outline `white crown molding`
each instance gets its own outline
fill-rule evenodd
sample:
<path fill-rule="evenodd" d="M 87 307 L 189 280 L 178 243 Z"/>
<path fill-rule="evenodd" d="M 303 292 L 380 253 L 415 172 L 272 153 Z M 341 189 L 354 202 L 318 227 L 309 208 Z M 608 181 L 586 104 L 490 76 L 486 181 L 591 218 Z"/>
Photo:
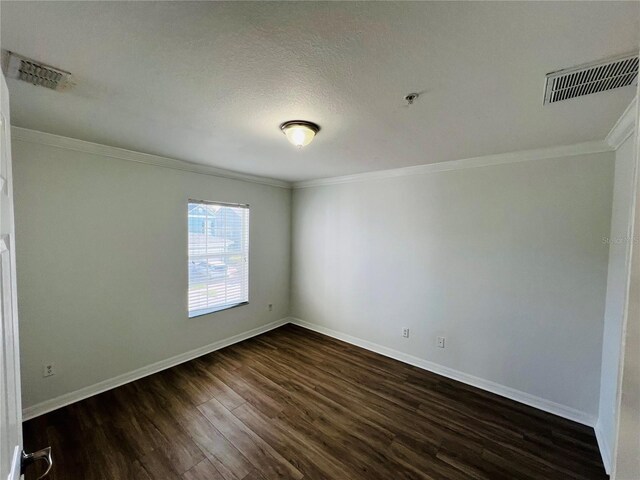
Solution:
<path fill-rule="evenodd" d="M 571 145 L 567 145 L 476 157 L 400 168 L 369 172 L 358 174 L 296 182 L 292 183 L 294 189 L 383 179 L 397 177 L 427 174 L 447 171 L 498 165 L 528 161 L 606 152 L 614 149 L 604 141 L 591 141 Z"/>
<path fill-rule="evenodd" d="M 248 331 L 178 355 L 103 381 L 34 405 L 24 408 L 22 413 L 23 421 L 28 420 L 65 406 L 123 385 L 172 367 L 228 346 L 262 334 L 289 323 L 289 317 L 278 320 Z"/>
<path fill-rule="evenodd" d="M 599 419 L 594 428 L 596 438 L 605 470 L 606 473 L 610 475 L 611 473 L 611 450 L 609 446 L 608 442 L 601 428 Z"/>
<path fill-rule="evenodd" d="M 104 145 L 19 127 L 12 127 L 12 140 L 50 146 L 75 151 L 98 155 L 140 163 L 224 178 L 249 182 L 283 188 L 291 188 L 291 183 L 286 181 L 236 172 L 211 166 L 201 165 L 171 158 L 137 152 L 115 147 Z"/>
<path fill-rule="evenodd" d="M 635 129 L 636 109 L 637 109 L 638 97 L 636 96 L 628 106 L 618 120 L 607 136 L 605 140 L 609 146 L 615 150 L 617 150 L 628 137 L 632 135 Z"/>
<path fill-rule="evenodd" d="M 568 145 L 482 156 L 444 162 L 368 172 L 358 174 L 296 182 L 291 182 L 232 171 L 211 166 L 201 165 L 166 157 L 143 153 L 19 127 L 12 127 L 12 140 L 51 146 L 58 148 L 98 155 L 150 165 L 207 175 L 283 188 L 301 188 L 366 181 L 405 176 L 417 175 L 511 163 L 605 152 L 614 150 L 632 133 L 634 123 L 633 115 L 635 99 L 609 134 L 606 141 L 594 141 Z"/>
<path fill-rule="evenodd" d="M 449 378 L 510 399 L 530 406 L 591 427 L 595 425 L 596 417 L 585 412 L 542 398 L 484 379 L 432 362 L 377 344 L 321 326 L 307 322 L 291 316 L 290 323 L 306 328 L 368 350 Z"/>

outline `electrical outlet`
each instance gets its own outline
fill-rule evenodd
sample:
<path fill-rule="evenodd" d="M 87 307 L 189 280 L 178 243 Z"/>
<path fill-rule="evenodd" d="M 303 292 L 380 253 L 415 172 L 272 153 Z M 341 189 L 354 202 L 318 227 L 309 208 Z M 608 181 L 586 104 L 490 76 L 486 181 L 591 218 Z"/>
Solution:
<path fill-rule="evenodd" d="M 402 337 L 407 338 L 409 337 L 409 328 L 405 327 L 402 330 Z"/>
<path fill-rule="evenodd" d="M 440 348 L 445 348 L 445 337 L 437 337 L 437 346 Z"/>
<path fill-rule="evenodd" d="M 273 309 L 273 304 L 268 304 L 268 311 L 272 311 Z"/>
<path fill-rule="evenodd" d="M 53 363 L 51 363 L 43 365 L 43 377 L 48 377 L 54 375 L 55 375 L 55 367 Z"/>

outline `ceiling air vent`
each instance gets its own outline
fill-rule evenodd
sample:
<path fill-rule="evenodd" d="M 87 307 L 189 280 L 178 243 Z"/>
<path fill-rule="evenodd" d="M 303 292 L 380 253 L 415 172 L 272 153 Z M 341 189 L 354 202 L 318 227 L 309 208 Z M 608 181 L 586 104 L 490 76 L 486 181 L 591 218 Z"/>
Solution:
<path fill-rule="evenodd" d="M 59 91 L 63 90 L 72 85 L 70 73 L 62 70 L 19 55 L 9 51 L 2 50 L 2 67 L 7 77 L 17 79 L 36 85 Z"/>
<path fill-rule="evenodd" d="M 579 66 L 548 73 L 546 77 L 544 104 L 553 103 L 630 85 L 634 83 L 638 75 L 638 53 L 633 53 Z"/>

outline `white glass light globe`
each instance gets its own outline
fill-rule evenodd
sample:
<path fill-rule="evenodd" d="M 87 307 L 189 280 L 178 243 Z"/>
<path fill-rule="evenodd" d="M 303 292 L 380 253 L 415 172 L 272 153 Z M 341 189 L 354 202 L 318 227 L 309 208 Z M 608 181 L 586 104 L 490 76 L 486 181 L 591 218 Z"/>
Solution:
<path fill-rule="evenodd" d="M 300 122 L 293 121 L 287 122 L 281 125 L 281 129 L 286 136 L 290 143 L 299 148 L 308 145 L 313 139 L 319 130 L 318 126 L 309 122 L 299 121 Z"/>

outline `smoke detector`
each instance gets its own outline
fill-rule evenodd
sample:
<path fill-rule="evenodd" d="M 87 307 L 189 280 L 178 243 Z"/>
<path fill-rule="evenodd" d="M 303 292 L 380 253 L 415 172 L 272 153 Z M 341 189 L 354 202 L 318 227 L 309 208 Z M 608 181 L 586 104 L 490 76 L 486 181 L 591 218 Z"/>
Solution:
<path fill-rule="evenodd" d="M 70 73 L 60 69 L 17 54 L 10 51 L 2 50 L 2 68 L 7 78 L 12 78 L 20 80 L 57 91 L 61 91 L 73 85 L 71 79 Z"/>
<path fill-rule="evenodd" d="M 630 85 L 637 81 L 639 60 L 638 53 L 632 53 L 574 67 L 553 72 L 547 74 L 544 99 L 544 105 Z"/>

